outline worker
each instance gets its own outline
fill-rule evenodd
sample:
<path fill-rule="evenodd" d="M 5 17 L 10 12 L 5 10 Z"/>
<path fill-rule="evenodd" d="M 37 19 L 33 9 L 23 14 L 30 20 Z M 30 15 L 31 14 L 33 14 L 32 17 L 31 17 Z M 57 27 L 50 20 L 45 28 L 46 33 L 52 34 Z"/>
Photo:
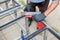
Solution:
<path fill-rule="evenodd" d="M 28 1 L 28 3 L 25 9 L 24 10 L 24 11 L 31 12 L 36 12 L 36 5 L 38 7 L 40 12 L 42 13 L 38 15 L 39 14 L 35 15 L 34 16 L 33 18 L 35 19 L 33 20 L 40 21 L 45 18 L 47 17 L 45 16 L 47 16 L 56 8 L 59 3 L 59 0 L 51 0 L 52 1 L 50 5 L 49 4 L 50 0 L 26 0 Z M 28 18 L 29 24 L 30 27 L 32 20 L 32 18 Z M 48 5 L 49 5 L 49 6 L 48 7 Z"/>

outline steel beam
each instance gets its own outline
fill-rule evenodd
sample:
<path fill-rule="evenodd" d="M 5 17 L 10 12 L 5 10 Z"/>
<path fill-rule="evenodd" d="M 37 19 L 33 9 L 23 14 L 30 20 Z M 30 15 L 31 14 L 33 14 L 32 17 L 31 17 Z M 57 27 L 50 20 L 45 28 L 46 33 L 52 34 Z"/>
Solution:
<path fill-rule="evenodd" d="M 24 16 L 25 15 L 21 16 L 5 24 L 1 26 L 0 27 L 0 31 L 3 30 L 4 26 L 6 29 L 7 26 L 11 24 L 24 17 Z"/>
<path fill-rule="evenodd" d="M 60 34 L 58 33 L 51 27 L 45 22 L 43 20 L 43 22 L 47 27 L 48 31 L 53 34 L 56 38 L 60 40 Z"/>
<path fill-rule="evenodd" d="M 0 0 L 0 4 L 6 3 L 7 2 L 11 0 Z"/>
<path fill-rule="evenodd" d="M 20 9 L 20 5 L 17 5 L 17 6 L 10 8 L 1 12 L 0 11 L 0 16 L 1 16 L 7 13 L 10 13 L 15 10 Z"/>
<path fill-rule="evenodd" d="M 44 28 L 38 30 L 31 34 L 26 37 L 26 40 L 30 40 L 31 39 L 37 35 L 45 30 L 46 30 L 45 26 Z"/>

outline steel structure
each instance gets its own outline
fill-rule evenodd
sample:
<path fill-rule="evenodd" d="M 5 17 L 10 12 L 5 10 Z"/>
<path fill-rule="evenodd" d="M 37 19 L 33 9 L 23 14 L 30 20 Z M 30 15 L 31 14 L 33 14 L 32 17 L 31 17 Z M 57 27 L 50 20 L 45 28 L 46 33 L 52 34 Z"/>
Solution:
<path fill-rule="evenodd" d="M 0 25 L 0 31 L 4 29 L 8 26 L 13 25 L 16 21 L 17 23 L 20 27 L 23 33 L 24 31 L 26 34 L 25 39 L 23 40 L 30 40 L 31 39 L 43 31 L 45 31 L 44 36 L 44 40 L 47 40 L 46 29 L 50 32 L 59 40 L 60 40 L 60 34 L 58 33 L 46 23 L 47 22 L 41 21 L 47 26 L 43 28 L 36 31 L 29 35 L 29 31 L 27 19 L 26 21 L 27 25 L 26 23 L 26 28 L 25 28 L 17 21 L 19 20 L 24 17 L 25 17 L 25 14 L 20 16 L 21 17 L 17 17 L 17 9 L 20 9 L 21 8 L 19 3 L 18 3 L 14 0 L 12 0 L 13 6 L 14 7 L 10 8 L 8 6 L 8 1 L 9 1 L 11 0 L 7 0 L 0 2 L 0 4 L 5 3 L 6 3 L 6 5 L 7 9 L 3 11 L 0 12 L 0 16 L 7 14 L 7 13 L 12 14 L 13 11 L 15 14 L 15 16 L 11 16 L 14 20 L 11 21 L 7 23 L 2 25 L 1 27 Z M 34 11 L 33 15 L 37 13 L 39 12 L 37 12 L 35 13 Z M 24 36 L 22 32 L 23 38 Z M 15 5 L 16 4 L 18 5 Z M 32 12 L 31 11 L 31 13 L 32 13 Z"/>

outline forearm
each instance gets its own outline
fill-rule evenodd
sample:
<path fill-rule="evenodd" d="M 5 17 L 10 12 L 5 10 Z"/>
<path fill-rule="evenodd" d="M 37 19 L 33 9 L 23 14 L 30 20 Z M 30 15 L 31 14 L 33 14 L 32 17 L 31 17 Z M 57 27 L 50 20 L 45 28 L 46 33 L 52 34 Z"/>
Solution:
<path fill-rule="evenodd" d="M 59 3 L 59 2 L 60 1 L 56 0 L 56 2 L 51 3 L 51 4 L 45 12 L 45 14 L 47 17 L 49 13 L 50 15 L 50 11 L 51 12 L 56 8 Z"/>

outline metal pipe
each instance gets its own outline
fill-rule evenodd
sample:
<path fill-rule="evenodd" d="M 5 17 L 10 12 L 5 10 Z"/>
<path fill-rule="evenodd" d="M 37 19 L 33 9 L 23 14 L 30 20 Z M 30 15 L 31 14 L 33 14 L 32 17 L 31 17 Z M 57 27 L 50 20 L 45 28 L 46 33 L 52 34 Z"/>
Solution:
<path fill-rule="evenodd" d="M 17 5 L 17 6 L 10 8 L 1 12 L 0 11 L 0 16 L 4 15 L 5 14 L 10 12 L 10 13 L 15 10 L 20 8 L 20 5 Z"/>
<path fill-rule="evenodd" d="M 60 34 L 59 34 L 54 30 L 50 28 L 47 29 L 57 38 L 60 39 Z"/>
<path fill-rule="evenodd" d="M 44 40 L 47 40 L 47 30 L 45 30 L 44 33 Z"/>
<path fill-rule="evenodd" d="M 20 22 L 16 21 L 17 25 L 21 28 L 22 31 L 26 33 L 26 30 Z M 10 16 L 14 19 L 16 18 L 12 15 Z"/>
<path fill-rule="evenodd" d="M 1 26 L 0 25 L 0 30 L 2 30 L 2 28 L 10 24 L 15 22 L 20 19 L 24 17 L 24 15 L 19 17 L 18 18 L 11 21 Z"/>
<path fill-rule="evenodd" d="M 6 2 L 5 5 L 6 5 L 6 9 L 8 9 L 8 2 Z"/>
<path fill-rule="evenodd" d="M 25 17 L 25 25 L 26 33 L 26 37 L 29 33 L 29 29 L 28 24 L 28 18 Z"/>
<path fill-rule="evenodd" d="M 52 33 L 54 36 L 60 40 L 60 34 L 58 33 L 47 24 L 43 21 L 43 23 L 44 23 L 49 27 L 45 28 L 44 28 L 40 30 L 40 29 L 37 31 L 36 31 L 30 35 L 26 37 L 26 40 L 30 40 L 31 39 L 37 35 L 41 32 L 46 30 L 47 28 L 48 30 L 48 31 Z"/>
<path fill-rule="evenodd" d="M 17 18 L 17 10 L 14 10 L 14 17 Z M 12 0 L 13 8 L 15 5 L 15 1 Z"/>
<path fill-rule="evenodd" d="M 3 1 L 1 0 L 0 4 L 5 3 L 9 1 L 11 0 L 5 0 Z"/>
<path fill-rule="evenodd" d="M 43 22 L 47 27 L 47 28 L 54 36 L 60 40 L 60 34 L 58 33 L 52 28 L 45 22 L 43 20 Z"/>
<path fill-rule="evenodd" d="M 45 27 L 36 31 L 30 35 L 26 37 L 26 40 L 30 40 L 31 39 L 43 31 L 47 29 Z"/>
<path fill-rule="evenodd" d="M 17 1 L 16 3 L 16 0 L 12 0 L 15 4 L 20 5 Z"/>

